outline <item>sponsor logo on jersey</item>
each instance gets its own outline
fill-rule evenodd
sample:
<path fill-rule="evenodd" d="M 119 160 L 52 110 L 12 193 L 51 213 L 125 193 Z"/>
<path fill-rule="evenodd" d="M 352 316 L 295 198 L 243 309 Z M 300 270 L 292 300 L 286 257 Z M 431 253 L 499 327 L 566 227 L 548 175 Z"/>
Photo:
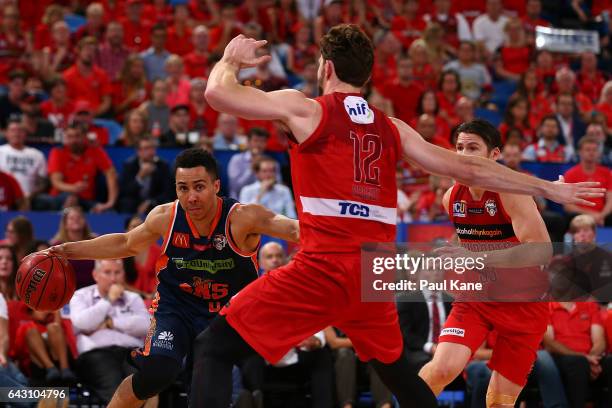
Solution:
<path fill-rule="evenodd" d="M 174 336 L 172 332 L 168 331 L 162 331 L 157 337 L 157 339 L 153 342 L 153 346 L 156 347 L 165 349 L 169 350 L 173 350 L 173 344 Z"/>
<path fill-rule="evenodd" d="M 224 234 L 217 234 L 213 236 L 212 241 L 213 246 L 218 250 L 222 250 L 227 244 L 227 240 Z"/>
<path fill-rule="evenodd" d="M 449 335 L 461 337 L 465 337 L 465 330 L 460 328 L 445 328 L 441 331 L 440 336 Z"/>
<path fill-rule="evenodd" d="M 479 215 L 484 214 L 484 210 L 482 207 L 479 207 L 475 208 L 468 208 L 468 213 L 471 214 Z"/>
<path fill-rule="evenodd" d="M 466 217 L 466 208 L 467 206 L 466 201 L 462 200 L 460 201 L 455 201 L 453 204 L 453 216 L 456 217 Z"/>
<path fill-rule="evenodd" d="M 495 200 L 491 199 L 490 199 L 485 202 L 485 208 L 487 212 L 490 216 L 494 216 L 497 212 L 497 208 Z"/>
<path fill-rule="evenodd" d="M 500 236 L 504 233 L 499 229 L 474 228 L 461 227 L 456 229 L 456 232 L 460 235 L 468 235 L 482 237 L 487 237 L 491 238 Z"/>
<path fill-rule="evenodd" d="M 340 201 L 339 203 L 340 210 L 340 214 L 345 215 L 349 214 L 349 215 L 362 217 L 367 218 L 370 216 L 370 210 L 369 206 L 363 204 L 359 204 L 348 202 L 344 202 Z"/>
<path fill-rule="evenodd" d="M 175 265 L 177 269 L 188 269 L 196 271 L 204 271 L 213 274 L 225 270 L 232 270 L 235 266 L 235 262 L 233 258 L 213 260 L 205 259 L 201 259 L 185 260 L 181 258 L 171 258 Z"/>
<path fill-rule="evenodd" d="M 352 122 L 360 124 L 370 124 L 374 122 L 374 113 L 369 107 L 368 103 L 364 98 L 357 96 L 347 96 L 344 100 L 344 106 L 347 113 Z"/>
<path fill-rule="evenodd" d="M 185 233 L 180 233 L 174 232 L 176 233 L 173 233 L 172 241 L 172 245 L 179 248 L 188 248 L 190 247 L 189 240 L 189 235 Z"/>
<path fill-rule="evenodd" d="M 225 298 L 229 293 L 229 284 L 216 282 L 210 279 L 203 279 L 197 276 L 192 278 L 192 283 L 185 282 L 180 284 L 179 287 L 182 291 L 202 299 L 209 300 L 217 300 Z"/>

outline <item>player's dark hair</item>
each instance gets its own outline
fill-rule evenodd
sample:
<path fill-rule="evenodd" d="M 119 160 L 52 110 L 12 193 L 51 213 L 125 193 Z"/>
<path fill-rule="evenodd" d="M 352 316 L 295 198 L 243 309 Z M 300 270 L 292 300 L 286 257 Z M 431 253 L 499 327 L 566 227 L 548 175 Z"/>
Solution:
<path fill-rule="evenodd" d="M 327 34 L 323 36 L 320 42 L 320 46 L 321 54 L 324 60 L 329 60 L 333 62 L 336 75 L 341 81 L 357 87 L 363 87 L 369 79 L 372 71 L 374 56 L 372 43 L 368 36 L 356 25 L 350 24 L 341 24 L 331 28 Z"/>
<path fill-rule="evenodd" d="M 201 166 L 205 168 L 213 180 L 218 179 L 218 167 L 217 162 L 211 154 L 198 147 L 194 147 L 182 151 L 176 158 L 174 166 L 174 176 L 178 168 L 193 168 Z"/>
<path fill-rule="evenodd" d="M 486 120 L 480 119 L 475 119 L 471 121 L 463 123 L 456 128 L 454 135 L 455 139 L 461 133 L 468 133 L 475 134 L 481 137 L 487 146 L 489 152 L 496 148 L 501 148 L 502 146 L 500 133 L 496 127 Z"/>

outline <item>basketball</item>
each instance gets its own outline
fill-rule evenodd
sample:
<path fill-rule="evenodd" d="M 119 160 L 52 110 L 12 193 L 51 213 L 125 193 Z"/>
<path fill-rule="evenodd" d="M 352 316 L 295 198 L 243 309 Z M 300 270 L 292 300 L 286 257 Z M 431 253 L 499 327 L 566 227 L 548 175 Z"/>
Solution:
<path fill-rule="evenodd" d="M 75 291 L 76 285 L 76 279 L 74 270 L 71 264 L 65 258 L 42 253 L 37 253 L 26 257 L 22 262 L 17 272 L 15 285 L 18 296 L 23 301 L 31 308 L 38 311 L 54 311 L 62 308 L 71 298 Z"/>

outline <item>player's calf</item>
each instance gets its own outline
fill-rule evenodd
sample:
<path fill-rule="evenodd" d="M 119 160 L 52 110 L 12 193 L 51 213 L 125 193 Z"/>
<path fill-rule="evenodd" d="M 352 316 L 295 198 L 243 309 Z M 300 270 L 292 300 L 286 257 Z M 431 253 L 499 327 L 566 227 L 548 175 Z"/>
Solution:
<path fill-rule="evenodd" d="M 513 396 L 499 393 L 493 390 L 489 389 L 486 396 L 486 408 L 510 408 L 514 407 L 517 399 L 518 395 Z"/>

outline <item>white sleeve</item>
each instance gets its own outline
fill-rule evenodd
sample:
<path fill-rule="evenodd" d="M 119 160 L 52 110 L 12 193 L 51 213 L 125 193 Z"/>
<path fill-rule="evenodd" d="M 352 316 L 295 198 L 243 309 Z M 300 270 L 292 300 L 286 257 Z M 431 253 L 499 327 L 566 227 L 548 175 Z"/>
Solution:
<path fill-rule="evenodd" d="M 479 41 L 486 41 L 486 34 L 483 30 L 482 26 L 483 22 L 482 16 L 479 16 L 479 17 L 475 19 L 473 23 L 473 27 L 472 31 L 474 40 Z"/>
<path fill-rule="evenodd" d="M 464 16 L 460 13 L 454 14 L 458 24 L 457 30 L 457 34 L 460 41 L 469 41 L 473 39 L 472 33 L 469 24 Z"/>
<path fill-rule="evenodd" d="M 326 340 L 325 336 L 324 331 L 320 331 L 314 335 L 317 339 L 318 338 L 321 343 L 321 347 L 324 347 L 326 344 Z"/>
<path fill-rule="evenodd" d="M 47 166 L 45 158 L 42 152 L 38 151 L 37 150 L 38 155 L 37 153 L 38 159 L 37 157 L 36 174 L 40 177 L 47 177 Z"/>
<path fill-rule="evenodd" d="M 0 292 L 0 318 L 3 318 L 8 320 L 8 309 L 7 304 L 2 294 Z"/>

